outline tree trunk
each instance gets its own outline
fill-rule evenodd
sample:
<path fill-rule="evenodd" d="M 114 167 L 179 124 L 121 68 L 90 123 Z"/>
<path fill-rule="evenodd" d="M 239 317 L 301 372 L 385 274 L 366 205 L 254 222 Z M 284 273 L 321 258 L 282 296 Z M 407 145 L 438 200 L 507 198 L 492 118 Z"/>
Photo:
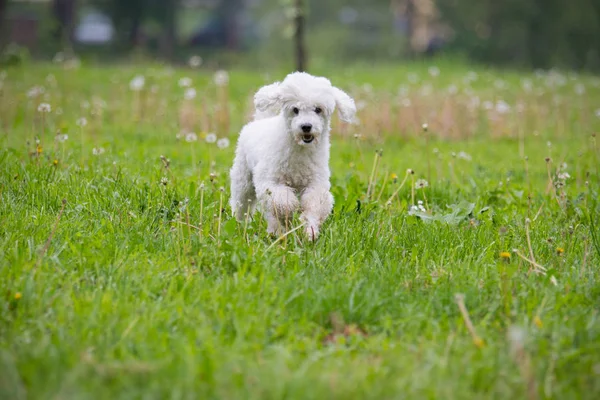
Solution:
<path fill-rule="evenodd" d="M 53 10 L 55 17 L 59 23 L 58 31 L 56 33 L 57 37 L 61 42 L 64 48 L 69 52 L 72 48 L 75 18 L 75 12 L 76 0 L 54 0 L 53 6 Z"/>
<path fill-rule="evenodd" d="M 296 67 L 297 71 L 305 71 L 306 67 L 306 56 L 304 40 L 305 20 L 305 12 L 303 0 L 295 0 L 295 26 L 294 39 L 295 47 Z"/>
<path fill-rule="evenodd" d="M 163 57 L 167 59 L 172 59 L 174 54 L 174 50 L 176 43 L 176 22 L 177 4 L 177 0 L 164 0 L 166 4 L 165 15 L 161 47 L 162 47 L 161 52 Z"/>
<path fill-rule="evenodd" d="M 4 46 L 8 41 L 8 26 L 7 15 L 6 11 L 7 9 L 8 0 L 0 0 L 0 50 L 4 48 Z"/>
<path fill-rule="evenodd" d="M 238 14 L 243 3 L 239 0 L 222 0 L 219 14 L 224 24 L 225 34 L 225 45 L 228 50 L 237 50 L 239 47 L 239 37 Z"/>

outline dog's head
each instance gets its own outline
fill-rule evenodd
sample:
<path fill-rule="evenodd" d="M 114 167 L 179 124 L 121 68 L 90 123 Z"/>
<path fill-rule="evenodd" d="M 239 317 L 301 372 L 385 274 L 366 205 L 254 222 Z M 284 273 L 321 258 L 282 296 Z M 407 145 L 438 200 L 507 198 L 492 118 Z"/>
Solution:
<path fill-rule="evenodd" d="M 348 122 L 352 121 L 356 112 L 354 100 L 343 91 L 333 86 L 328 79 L 321 77 L 316 77 L 304 72 L 295 72 L 288 75 L 282 82 L 277 82 L 263 87 L 254 95 L 254 102 L 257 112 L 264 115 L 274 115 L 280 112 L 286 121 L 288 130 L 298 144 L 305 145 L 318 142 L 321 136 L 329 132 L 331 115 L 337 109 L 341 120 Z"/>

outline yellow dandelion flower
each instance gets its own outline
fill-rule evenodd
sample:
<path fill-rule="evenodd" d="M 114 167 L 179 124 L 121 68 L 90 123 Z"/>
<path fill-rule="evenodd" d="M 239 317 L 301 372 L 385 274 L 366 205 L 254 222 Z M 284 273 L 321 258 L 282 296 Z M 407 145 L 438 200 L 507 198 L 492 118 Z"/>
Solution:
<path fill-rule="evenodd" d="M 54 160 L 53 161 L 53 165 L 56 166 L 58 165 L 58 160 L 56 159 Z"/>
<path fill-rule="evenodd" d="M 474 343 L 476 347 L 480 348 L 480 349 L 484 347 L 485 345 L 484 340 L 479 337 L 474 337 L 473 339 L 473 343 Z"/>
<path fill-rule="evenodd" d="M 37 154 L 41 154 L 43 150 L 42 146 L 41 145 L 37 145 L 36 150 Z"/>
<path fill-rule="evenodd" d="M 19 292 L 18 292 L 14 295 L 14 299 L 17 300 L 21 299 L 22 298 L 22 294 Z"/>
<path fill-rule="evenodd" d="M 397 181 L 398 175 L 396 173 L 392 173 L 390 176 L 391 179 L 395 181 L 396 179 Z"/>
<path fill-rule="evenodd" d="M 536 326 L 538 328 L 542 328 L 543 324 L 541 318 L 537 315 L 536 315 L 533 320 L 533 322 Z"/>
<path fill-rule="evenodd" d="M 563 254 L 564 253 L 564 249 L 560 247 L 556 248 L 556 252 L 558 256 L 559 254 L 559 256 Z"/>
<path fill-rule="evenodd" d="M 504 260 L 509 260 L 511 258 L 511 254 L 508 252 L 504 251 L 500 253 L 500 258 Z"/>

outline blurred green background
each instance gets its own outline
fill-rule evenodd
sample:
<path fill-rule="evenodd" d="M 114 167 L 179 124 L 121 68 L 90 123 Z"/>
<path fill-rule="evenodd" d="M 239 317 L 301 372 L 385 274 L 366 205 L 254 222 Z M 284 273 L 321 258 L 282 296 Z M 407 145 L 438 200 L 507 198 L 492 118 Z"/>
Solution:
<path fill-rule="evenodd" d="M 297 15 L 304 16 L 305 28 L 303 38 L 308 65 L 386 62 L 396 62 L 442 54 L 449 57 L 471 60 L 479 63 L 527 68 L 549 68 L 554 67 L 594 71 L 600 71 L 600 0 L 381 0 L 68 0 L 0 0 L 2 59 L 3 64 L 21 62 L 25 57 L 46 58 L 75 54 L 86 59 L 103 62 L 135 58 L 162 59 L 178 63 L 186 62 L 195 54 L 194 62 L 223 67 L 234 65 L 261 68 L 294 66 Z"/>

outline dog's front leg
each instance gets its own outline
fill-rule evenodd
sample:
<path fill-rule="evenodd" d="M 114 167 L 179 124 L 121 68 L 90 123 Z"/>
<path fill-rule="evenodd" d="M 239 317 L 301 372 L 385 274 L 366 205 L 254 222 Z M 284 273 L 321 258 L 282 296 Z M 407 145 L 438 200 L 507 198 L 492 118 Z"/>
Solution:
<path fill-rule="evenodd" d="M 299 202 L 293 189 L 284 185 L 274 184 L 268 184 L 258 189 L 262 192 L 261 201 L 268 227 L 268 233 L 273 234 L 278 234 L 283 233 L 283 230 L 290 228 L 289 224 L 294 212 L 299 208 Z"/>
<path fill-rule="evenodd" d="M 308 187 L 303 193 L 300 201 L 302 210 L 301 219 L 306 225 L 305 230 L 307 235 L 310 240 L 316 240 L 319 234 L 320 226 L 329 215 L 331 213 L 333 205 L 333 197 L 329 190 L 329 185 L 325 185 L 321 186 L 316 186 Z"/>

